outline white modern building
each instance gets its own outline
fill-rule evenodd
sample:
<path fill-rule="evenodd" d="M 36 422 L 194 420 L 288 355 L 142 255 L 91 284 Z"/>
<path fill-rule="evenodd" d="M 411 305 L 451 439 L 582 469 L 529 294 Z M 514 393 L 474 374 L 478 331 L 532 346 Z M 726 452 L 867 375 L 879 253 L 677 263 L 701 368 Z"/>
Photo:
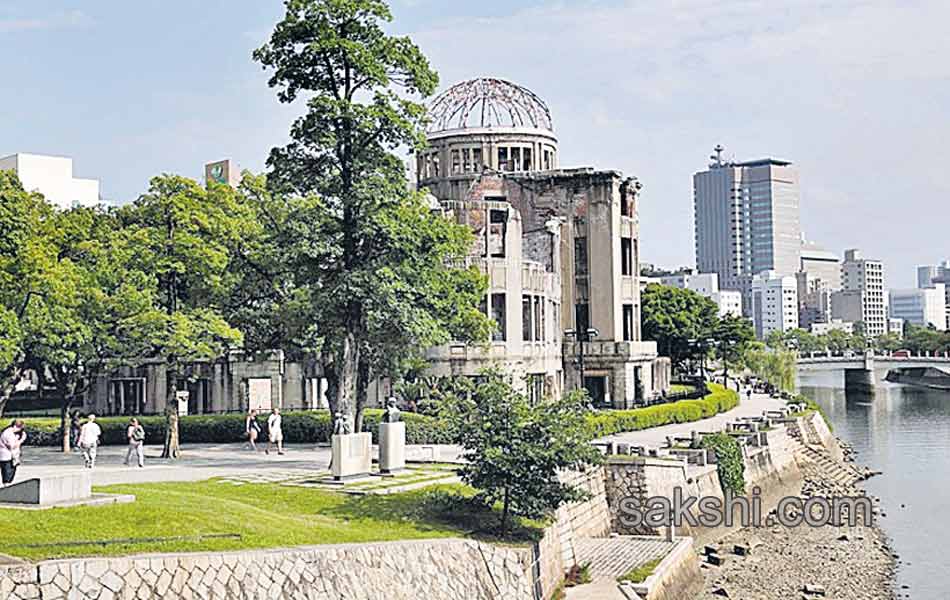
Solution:
<path fill-rule="evenodd" d="M 742 316 L 742 293 L 737 290 L 721 290 L 719 284 L 719 275 L 715 273 L 696 273 L 689 271 L 668 275 L 660 276 L 660 282 L 664 285 L 693 291 L 711 299 L 718 305 L 720 317 L 729 314 L 736 316 Z"/>
<path fill-rule="evenodd" d="M 756 336 L 760 339 L 764 339 L 774 331 L 786 332 L 799 327 L 798 316 L 797 282 L 795 278 L 790 276 L 780 276 L 774 271 L 766 271 L 755 277 L 752 282 L 752 313 Z"/>
<path fill-rule="evenodd" d="M 721 145 L 717 147 L 708 169 L 693 176 L 696 268 L 702 273 L 718 273 L 721 288 L 742 291 L 745 314 L 750 314 L 749 296 L 753 277 L 766 270 L 773 270 L 781 276 L 792 276 L 800 270 L 801 252 L 801 233 L 799 215 L 799 178 L 797 169 L 789 162 L 769 158 L 743 162 L 723 161 Z"/>
<path fill-rule="evenodd" d="M 63 209 L 67 209 L 76 206 L 92 206 L 100 203 L 100 185 L 98 180 L 77 178 L 73 177 L 73 163 L 72 158 L 22 153 L 0 158 L 0 170 L 11 170 L 16 172 L 25 190 L 39 192 L 50 202 Z"/>
<path fill-rule="evenodd" d="M 903 332 L 905 323 L 903 319 L 894 317 L 889 317 L 888 322 L 888 333 L 896 335 L 899 337 L 903 337 Z"/>
<path fill-rule="evenodd" d="M 946 318 L 946 286 L 942 283 L 938 283 L 929 288 L 901 289 L 890 289 L 890 317 L 898 318 L 915 325 L 926 327 L 932 326 L 938 330 L 943 331 L 947 329 Z"/>
<path fill-rule="evenodd" d="M 919 266 L 917 270 L 918 288 L 929 288 L 936 284 L 940 283 L 945 284 L 946 294 L 946 305 L 947 309 L 946 320 L 946 327 L 950 331 L 950 261 L 944 260 L 938 265 Z"/>
<path fill-rule="evenodd" d="M 815 335 L 824 335 L 829 333 L 832 331 L 842 331 L 848 334 L 854 334 L 854 323 L 837 320 L 833 320 L 829 322 L 817 323 L 811 324 L 811 333 Z"/>
<path fill-rule="evenodd" d="M 885 291 L 883 262 L 864 258 L 859 250 L 851 249 L 845 251 L 845 259 L 842 265 L 842 290 L 832 294 L 832 318 L 861 324 L 861 331 L 870 338 L 878 337 L 888 331 L 887 295 Z"/>

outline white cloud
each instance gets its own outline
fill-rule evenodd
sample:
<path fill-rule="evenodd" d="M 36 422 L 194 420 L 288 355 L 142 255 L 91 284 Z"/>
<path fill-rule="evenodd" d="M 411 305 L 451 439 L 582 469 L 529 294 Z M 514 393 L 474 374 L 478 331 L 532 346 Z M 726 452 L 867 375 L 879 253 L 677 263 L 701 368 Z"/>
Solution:
<path fill-rule="evenodd" d="M 41 31 L 80 28 L 92 26 L 96 22 L 90 16 L 80 10 L 73 10 L 42 17 L 14 17 L 0 18 L 0 33 L 9 33 L 33 31 Z"/>

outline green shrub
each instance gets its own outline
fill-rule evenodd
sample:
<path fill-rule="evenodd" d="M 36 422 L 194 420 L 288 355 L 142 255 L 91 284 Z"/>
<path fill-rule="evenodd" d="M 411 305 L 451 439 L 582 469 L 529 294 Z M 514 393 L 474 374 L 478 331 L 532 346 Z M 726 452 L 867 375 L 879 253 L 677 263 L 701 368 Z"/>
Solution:
<path fill-rule="evenodd" d="M 671 424 L 696 421 L 730 410 L 738 405 L 740 399 L 736 391 L 728 390 L 719 384 L 709 384 L 710 393 L 702 399 L 681 401 L 628 410 L 608 410 L 589 415 L 587 419 L 589 436 L 593 439 L 627 431 L 634 431 Z"/>
<path fill-rule="evenodd" d="M 179 430 L 182 443 L 231 443 L 245 440 L 245 414 L 225 414 L 221 415 L 192 415 L 180 417 Z M 329 443 L 332 433 L 332 422 L 328 411 L 304 411 L 283 413 L 282 426 L 285 443 Z M 439 420 L 431 417 L 409 413 L 402 413 L 407 427 L 407 444 L 452 444 L 448 428 Z M 29 446 L 58 446 L 61 442 L 59 420 L 50 418 L 26 420 Z M 125 445 L 128 417 L 101 417 L 96 419 L 103 431 L 103 445 Z M 163 442 L 165 434 L 165 416 L 143 416 L 138 418 L 146 431 L 146 443 L 154 444 Z M 384 411 L 376 409 L 366 410 L 363 429 L 372 433 L 374 440 L 378 441 L 378 428 Z M 259 416 L 260 426 L 265 427 L 266 415 Z"/>
<path fill-rule="evenodd" d="M 736 392 L 710 383 L 711 393 L 702 399 L 681 401 L 630 410 L 613 410 L 598 412 L 587 417 L 588 436 L 592 439 L 625 431 L 632 431 L 669 424 L 699 420 L 733 408 L 739 403 Z M 182 443 L 232 443 L 244 440 L 245 415 L 241 414 L 183 415 L 179 424 Z M 332 433 L 332 422 L 328 410 L 283 412 L 282 426 L 285 443 L 329 443 Z M 440 418 L 405 412 L 401 414 L 406 423 L 408 444 L 454 444 L 450 428 Z M 59 418 L 26 418 L 29 446 L 60 446 Z M 121 445 L 126 443 L 126 429 L 129 417 L 101 417 L 96 419 L 103 431 L 103 443 L 107 445 Z M 165 416 L 143 416 L 138 419 L 146 431 L 146 443 L 152 444 L 163 443 L 165 434 Z M 374 441 L 378 441 L 378 429 L 383 413 L 381 409 L 366 409 L 364 416 L 364 430 L 372 433 Z M 259 421 L 264 428 L 267 415 L 260 415 Z"/>
<path fill-rule="evenodd" d="M 719 476 L 721 488 L 724 493 L 729 492 L 736 496 L 744 494 L 745 489 L 744 470 L 744 461 L 741 448 L 737 440 L 731 435 L 722 432 L 710 435 L 703 436 L 701 447 L 714 450 L 717 461 L 717 471 Z"/>

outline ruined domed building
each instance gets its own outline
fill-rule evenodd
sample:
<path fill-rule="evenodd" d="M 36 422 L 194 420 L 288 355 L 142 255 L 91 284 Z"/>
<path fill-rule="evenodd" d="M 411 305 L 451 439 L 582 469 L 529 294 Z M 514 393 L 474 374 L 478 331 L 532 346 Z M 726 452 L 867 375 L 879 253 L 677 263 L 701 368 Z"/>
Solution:
<path fill-rule="evenodd" d="M 581 386 L 581 374 L 596 406 L 631 407 L 659 395 L 669 387 L 670 360 L 658 357 L 655 342 L 641 340 L 637 203 L 640 184 L 617 171 L 560 167 L 557 138 L 549 109 L 539 97 L 524 87 L 499 79 L 479 78 L 456 84 L 437 97 L 430 107 L 429 148 L 416 157 L 418 186 L 430 191 L 446 215 L 473 228 L 477 241 L 466 264 L 475 265 L 490 279 L 483 310 L 499 324 L 490 345 L 451 344 L 429 350 L 433 374 L 477 375 L 481 368 L 499 363 L 519 381 L 525 380 L 530 396 L 556 395 Z"/>

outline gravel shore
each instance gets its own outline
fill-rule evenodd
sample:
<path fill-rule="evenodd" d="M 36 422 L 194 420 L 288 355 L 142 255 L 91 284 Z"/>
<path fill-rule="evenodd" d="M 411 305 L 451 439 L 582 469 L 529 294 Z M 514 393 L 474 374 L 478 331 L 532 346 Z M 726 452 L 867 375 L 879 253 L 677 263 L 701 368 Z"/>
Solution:
<path fill-rule="evenodd" d="M 722 566 L 703 565 L 706 581 L 705 590 L 696 600 L 719 600 L 726 598 L 750 600 L 803 599 L 878 600 L 895 598 L 893 582 L 897 556 L 890 550 L 885 536 L 876 524 L 850 527 L 829 525 L 816 528 L 804 525 L 793 528 L 778 525 L 737 530 L 717 540 L 718 554 L 726 559 Z M 812 452 L 810 456 L 801 456 L 799 461 L 804 477 L 802 496 L 854 496 L 866 494 L 856 483 L 870 473 L 863 469 L 855 468 L 850 461 L 851 450 L 843 444 L 845 463 L 834 461 L 828 452 Z M 750 548 L 748 555 L 742 556 L 735 553 L 735 545 Z"/>

